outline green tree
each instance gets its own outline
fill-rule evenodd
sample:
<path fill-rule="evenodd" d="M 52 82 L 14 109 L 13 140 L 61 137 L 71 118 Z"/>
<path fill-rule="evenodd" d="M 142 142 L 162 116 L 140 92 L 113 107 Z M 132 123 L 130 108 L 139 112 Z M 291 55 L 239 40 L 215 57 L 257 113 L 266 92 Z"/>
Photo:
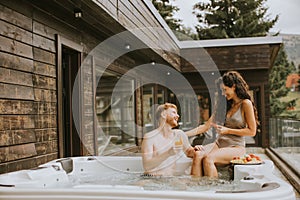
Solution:
<path fill-rule="evenodd" d="M 295 72 L 295 68 L 294 64 L 289 62 L 285 51 L 283 47 L 282 47 L 279 52 L 276 59 L 273 67 L 270 72 L 269 76 L 270 90 L 270 108 L 271 116 L 274 117 L 283 116 L 287 117 L 292 118 L 296 117 L 294 112 L 292 113 L 286 112 L 287 108 L 295 106 L 296 102 L 297 99 L 288 100 L 284 101 L 281 98 L 286 97 L 290 90 L 290 89 L 286 87 L 286 84 L 287 76 L 292 73 Z"/>
<path fill-rule="evenodd" d="M 297 90 L 298 91 L 300 92 L 300 79 L 298 79 L 298 83 Z M 300 75 L 300 63 L 298 66 L 298 75 Z"/>
<path fill-rule="evenodd" d="M 265 0 L 209 0 L 209 3 L 198 3 L 194 5 L 194 13 L 197 16 L 199 23 L 196 27 L 198 35 L 200 39 L 209 39 L 232 38 L 248 37 L 265 36 L 278 20 L 278 15 L 273 19 L 269 19 L 266 13 L 267 13 L 268 8 L 264 6 Z"/>
<path fill-rule="evenodd" d="M 178 28 L 180 29 L 174 32 L 175 34 L 178 39 L 178 40 L 182 41 L 189 40 L 198 40 L 199 38 L 198 39 L 198 34 L 193 32 L 193 31 L 190 27 L 186 27 L 182 25 Z"/>
<path fill-rule="evenodd" d="M 174 18 L 174 12 L 176 12 L 180 9 L 176 6 L 174 6 L 170 4 L 170 0 L 152 0 L 152 2 L 154 6 L 158 11 L 159 13 L 168 25 L 172 31 L 173 30 L 176 31 L 180 29 L 181 24 L 182 20 Z"/>
<path fill-rule="evenodd" d="M 174 13 L 180 10 L 179 9 L 178 7 L 171 4 L 170 1 L 170 0 L 152 0 L 152 2 L 154 6 L 158 11 L 167 24 L 173 32 L 178 39 L 179 40 L 194 40 L 198 39 L 198 35 L 192 32 L 192 29 L 183 25 L 182 26 L 182 21 L 183 20 L 174 18 Z M 173 1 L 175 1 L 176 0 L 171 0 Z"/>

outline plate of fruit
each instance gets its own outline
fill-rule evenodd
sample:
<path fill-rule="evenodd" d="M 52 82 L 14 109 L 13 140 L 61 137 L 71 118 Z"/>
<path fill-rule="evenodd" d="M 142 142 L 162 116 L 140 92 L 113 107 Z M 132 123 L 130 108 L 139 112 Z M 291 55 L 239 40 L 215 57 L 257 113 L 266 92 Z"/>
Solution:
<path fill-rule="evenodd" d="M 230 161 L 232 164 L 245 165 L 253 165 L 262 164 L 263 162 L 259 156 L 254 154 L 245 154 L 244 156 L 240 157 L 239 156 L 235 157 Z"/>

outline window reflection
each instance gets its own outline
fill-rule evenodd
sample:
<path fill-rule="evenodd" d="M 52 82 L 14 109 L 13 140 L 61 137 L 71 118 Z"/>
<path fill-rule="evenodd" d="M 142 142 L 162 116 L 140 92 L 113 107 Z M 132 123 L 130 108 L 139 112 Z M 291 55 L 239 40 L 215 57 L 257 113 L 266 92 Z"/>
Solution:
<path fill-rule="evenodd" d="M 154 85 L 146 85 L 144 86 L 143 87 L 143 118 L 144 132 L 148 132 L 154 129 L 154 115 L 155 109 L 153 105 L 154 105 Z"/>
<path fill-rule="evenodd" d="M 199 124 L 199 111 L 198 106 L 198 102 L 194 99 L 192 95 L 189 95 L 185 93 L 180 93 L 176 95 L 165 87 L 160 85 L 155 84 L 143 85 L 143 119 L 144 133 L 148 132 L 154 129 L 156 123 L 154 117 L 155 111 L 157 106 L 162 104 L 166 102 L 172 103 L 176 105 L 178 109 L 178 113 L 180 116 L 179 121 L 180 129 L 185 130 L 189 130 L 195 127 Z"/>
<path fill-rule="evenodd" d="M 179 104 L 178 108 L 180 116 L 180 120 L 179 124 L 181 129 L 185 131 L 188 130 L 189 130 L 195 127 L 199 124 L 199 113 L 196 113 L 198 109 L 195 109 L 199 106 L 197 104 L 198 102 L 193 101 L 193 96 L 186 94 L 182 93 L 184 94 L 179 94 L 176 96 L 178 100 Z"/>
<path fill-rule="evenodd" d="M 98 123 L 97 133 L 97 137 L 98 153 L 104 145 L 108 142 L 124 147 L 125 146 L 135 145 L 135 137 L 136 133 L 135 126 L 134 93 L 133 94 L 134 84 L 134 80 L 129 77 L 122 77 L 121 84 L 117 84 L 120 80 L 119 76 L 113 73 L 106 72 L 102 75 L 97 87 L 96 94 L 96 112 Z M 111 145 L 111 149 L 117 150 L 116 146 Z M 112 141 L 107 141 L 109 137 Z"/>
<path fill-rule="evenodd" d="M 148 132 L 156 128 L 155 124 L 157 123 L 154 118 L 155 112 L 157 105 L 163 104 L 164 103 L 168 101 L 165 97 L 167 88 L 157 84 L 149 84 L 143 86 L 143 119 L 144 133 Z"/>

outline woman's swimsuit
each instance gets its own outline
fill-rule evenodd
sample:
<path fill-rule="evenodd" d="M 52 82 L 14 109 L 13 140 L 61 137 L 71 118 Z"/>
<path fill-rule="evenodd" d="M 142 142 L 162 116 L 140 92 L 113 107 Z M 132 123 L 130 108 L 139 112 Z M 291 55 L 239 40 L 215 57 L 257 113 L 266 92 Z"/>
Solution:
<path fill-rule="evenodd" d="M 216 144 L 217 144 L 219 148 L 230 147 L 236 146 L 240 146 L 245 147 L 245 137 L 232 134 L 219 134 L 216 140 Z M 226 117 L 225 123 L 224 126 L 229 128 L 236 129 L 241 129 L 246 127 L 246 124 L 244 120 L 242 115 L 241 106 L 238 109 L 232 116 L 228 118 Z"/>

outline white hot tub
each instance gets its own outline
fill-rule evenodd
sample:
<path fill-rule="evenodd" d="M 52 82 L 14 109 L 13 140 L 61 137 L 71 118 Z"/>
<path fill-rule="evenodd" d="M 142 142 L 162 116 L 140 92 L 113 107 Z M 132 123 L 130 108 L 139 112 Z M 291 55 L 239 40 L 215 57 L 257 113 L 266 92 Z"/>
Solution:
<path fill-rule="evenodd" d="M 178 175 L 173 177 L 153 177 L 143 176 L 143 171 L 141 157 L 99 156 L 101 157 L 75 157 L 55 160 L 45 164 L 35 169 L 18 171 L 0 175 L 0 199 L 18 200 L 23 199 L 32 200 L 37 199 L 42 200 L 59 199 L 63 200 L 70 199 L 74 200 L 78 199 L 82 200 L 89 199 L 195 199 L 199 200 L 206 199 L 238 200 L 245 199 L 295 200 L 295 195 L 292 187 L 284 181 L 272 174 L 274 167 L 272 161 L 266 160 L 262 165 L 234 165 L 234 180 L 230 181 L 217 180 L 212 180 L 205 178 L 195 178 L 188 175 L 191 163 L 191 159 L 184 157 L 180 158 L 177 162 L 177 171 Z"/>

